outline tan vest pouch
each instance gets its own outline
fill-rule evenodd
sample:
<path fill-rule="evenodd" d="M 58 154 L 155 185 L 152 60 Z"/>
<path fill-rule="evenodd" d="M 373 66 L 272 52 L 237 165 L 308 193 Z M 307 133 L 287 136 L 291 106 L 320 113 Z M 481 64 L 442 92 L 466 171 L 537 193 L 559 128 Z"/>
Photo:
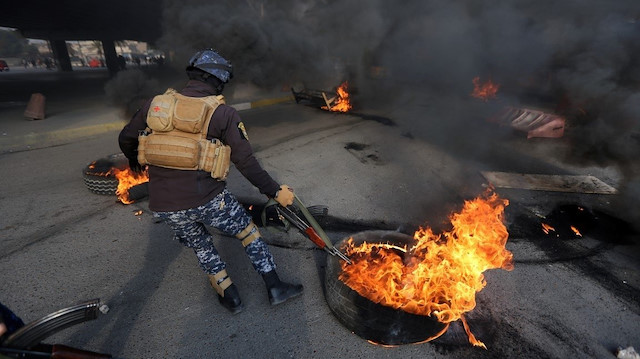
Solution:
<path fill-rule="evenodd" d="M 210 172 L 212 178 L 223 181 L 227 178 L 230 166 L 230 161 L 231 149 L 228 145 L 223 145 L 221 141 L 216 139 L 212 141 L 207 141 L 203 143 L 204 150 L 201 159 L 200 168 L 205 171 Z"/>
<path fill-rule="evenodd" d="M 191 98 L 179 94 L 175 94 L 176 102 L 174 112 L 174 117 L 173 122 L 176 129 L 188 133 L 200 133 L 203 129 L 203 125 L 207 119 L 209 119 L 213 113 L 213 108 L 206 102 L 199 98 Z"/>
<path fill-rule="evenodd" d="M 147 124 L 152 131 L 165 132 L 170 131 L 174 129 L 174 124 L 172 120 L 173 114 L 175 110 L 176 101 L 176 97 L 174 96 L 175 90 L 169 89 L 162 95 L 155 96 L 152 101 L 147 116 Z"/>
<path fill-rule="evenodd" d="M 192 138 L 184 136 L 168 135 L 162 132 L 156 132 L 152 135 L 139 137 L 138 160 L 140 164 L 151 164 L 162 167 L 178 169 L 193 170 L 197 170 L 200 160 L 200 144 L 198 138 Z"/>
<path fill-rule="evenodd" d="M 215 164 L 214 168 L 211 174 L 214 179 L 222 180 L 226 180 L 229 172 L 231 162 L 230 158 L 231 154 L 231 150 L 230 146 L 225 145 L 219 147 L 219 151 L 217 155 L 217 160 Z"/>
<path fill-rule="evenodd" d="M 137 158 L 138 162 L 142 165 L 146 165 L 150 163 L 146 160 L 146 145 L 148 136 L 146 135 L 139 135 L 138 138 L 138 149 Z"/>

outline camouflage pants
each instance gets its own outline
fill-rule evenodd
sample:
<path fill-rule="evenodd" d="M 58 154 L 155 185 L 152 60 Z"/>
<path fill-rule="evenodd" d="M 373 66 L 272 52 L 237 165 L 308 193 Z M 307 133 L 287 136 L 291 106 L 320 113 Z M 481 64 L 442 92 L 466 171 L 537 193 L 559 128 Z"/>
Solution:
<path fill-rule="evenodd" d="M 184 210 L 168 212 L 154 212 L 154 216 L 162 220 L 174 230 L 174 238 L 184 245 L 193 249 L 203 270 L 208 274 L 214 274 L 226 268 L 226 264 L 221 258 L 212 241 L 212 236 L 204 225 L 213 227 L 230 236 L 235 236 L 248 226 L 251 221 L 251 217 L 233 195 L 225 188 L 220 194 L 204 205 L 194 208 Z M 266 244 L 261 237 L 246 246 L 245 251 L 256 271 L 262 275 L 276 268 L 273 258 Z"/>

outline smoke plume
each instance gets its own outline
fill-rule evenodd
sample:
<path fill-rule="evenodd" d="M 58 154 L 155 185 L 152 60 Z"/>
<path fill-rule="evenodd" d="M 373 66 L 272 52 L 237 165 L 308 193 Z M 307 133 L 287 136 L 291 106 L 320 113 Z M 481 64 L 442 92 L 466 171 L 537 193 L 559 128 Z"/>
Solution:
<path fill-rule="evenodd" d="M 537 0 L 455 1 L 416 0 L 401 2 L 340 0 L 252 0 L 240 1 L 164 0 L 164 34 L 158 45 L 170 53 L 174 63 L 181 67 L 196 50 L 213 47 L 235 65 L 235 81 L 248 82 L 264 88 L 273 88 L 299 82 L 310 88 L 329 89 L 348 79 L 358 90 L 356 100 L 365 106 L 379 106 L 382 101 L 389 108 L 400 108 L 410 99 L 422 98 L 428 105 L 430 114 L 438 116 L 443 131 L 464 129 L 470 116 L 495 110 L 498 105 L 537 104 L 567 116 L 571 128 L 572 154 L 567 160 L 577 163 L 620 166 L 629 183 L 637 183 L 640 121 L 640 7 L 637 0 L 604 1 L 600 0 L 568 1 Z M 481 106 L 471 101 L 472 79 L 477 76 L 501 84 L 499 104 Z M 413 117 L 413 129 L 440 129 L 422 117 Z M 639 192 L 631 185 L 630 192 Z"/>
<path fill-rule="evenodd" d="M 139 70 L 133 69 L 134 70 L 121 71 L 113 78 L 105 84 L 105 92 L 110 104 L 115 106 L 123 111 L 123 118 L 129 119 L 142 104 L 147 99 L 157 94 L 162 90 L 159 85 L 158 81 L 149 77 Z"/>

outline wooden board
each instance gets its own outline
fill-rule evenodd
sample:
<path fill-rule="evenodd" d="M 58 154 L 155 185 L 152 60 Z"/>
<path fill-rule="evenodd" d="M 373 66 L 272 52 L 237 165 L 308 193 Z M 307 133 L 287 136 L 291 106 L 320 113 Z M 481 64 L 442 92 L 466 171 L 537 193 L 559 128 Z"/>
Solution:
<path fill-rule="evenodd" d="M 495 187 L 547 191 L 568 192 L 598 194 L 613 194 L 618 193 L 616 189 L 593 176 L 589 175 L 549 175 L 483 171 L 482 174 L 489 183 Z"/>

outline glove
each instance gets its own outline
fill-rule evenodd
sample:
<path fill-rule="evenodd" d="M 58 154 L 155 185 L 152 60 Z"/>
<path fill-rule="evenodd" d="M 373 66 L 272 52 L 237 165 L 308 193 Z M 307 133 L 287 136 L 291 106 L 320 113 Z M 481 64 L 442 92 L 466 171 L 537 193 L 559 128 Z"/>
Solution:
<path fill-rule="evenodd" d="M 132 172 L 136 174 L 140 174 L 144 172 L 145 168 L 136 160 L 138 159 L 129 159 L 129 166 Z"/>
<path fill-rule="evenodd" d="M 293 204 L 294 196 L 293 189 L 286 185 L 281 185 L 280 188 L 276 193 L 275 199 L 278 203 L 284 207 Z"/>

